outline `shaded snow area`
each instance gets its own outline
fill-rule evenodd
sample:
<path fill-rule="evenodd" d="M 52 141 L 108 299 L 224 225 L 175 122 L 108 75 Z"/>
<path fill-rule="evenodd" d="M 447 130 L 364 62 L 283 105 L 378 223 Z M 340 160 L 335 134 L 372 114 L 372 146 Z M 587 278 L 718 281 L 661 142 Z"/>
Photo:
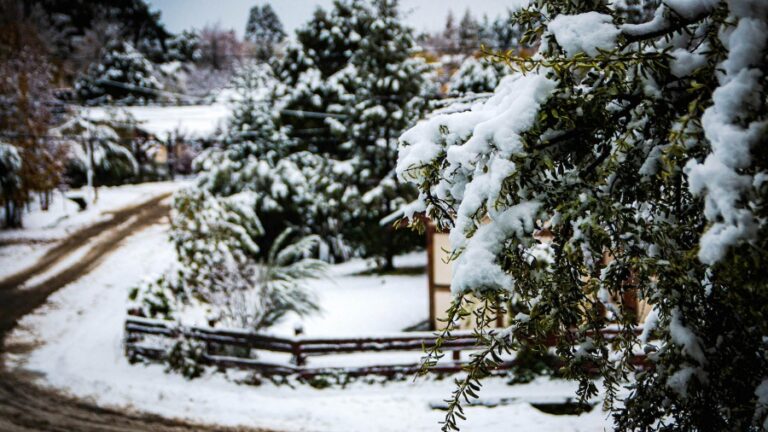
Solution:
<path fill-rule="evenodd" d="M 52 201 L 47 211 L 42 210 L 37 200 L 32 201 L 29 209 L 23 216 L 23 228 L 0 231 L 0 244 L 12 242 L 45 242 L 58 240 L 80 228 L 111 217 L 109 213 L 125 207 L 139 204 L 161 194 L 174 191 L 183 186 L 185 182 L 172 182 L 152 182 L 140 184 L 98 188 L 98 201 L 94 204 L 88 204 L 87 210 L 79 211 L 78 205 L 67 197 L 86 197 L 88 192 L 84 189 L 73 189 L 63 193 L 57 191 L 53 192 Z"/>
<path fill-rule="evenodd" d="M 38 342 L 32 352 L 8 355 L 9 366 L 27 369 L 39 375 L 39 382 L 94 401 L 103 406 L 129 406 L 142 411 L 203 422 L 268 428 L 279 431 L 436 431 L 445 412 L 429 408 L 449 396 L 454 387 L 452 380 L 425 379 L 373 384 L 358 381 L 343 389 L 336 387 L 320 390 L 305 385 L 279 386 L 269 383 L 256 386 L 237 384 L 235 374 L 209 373 L 191 382 L 178 375 L 165 373 L 162 365 L 129 365 L 122 352 L 123 324 L 129 288 L 167 269 L 174 258 L 174 251 L 167 239 L 168 225 L 155 225 L 124 240 L 119 249 L 108 257 L 91 273 L 51 296 L 49 304 L 23 319 L 16 331 L 9 337 L 9 344 Z M 355 261 L 332 267 L 332 280 L 315 282 L 325 313 L 321 316 L 308 319 L 302 323 L 308 335 L 365 334 L 397 331 L 427 317 L 426 278 L 423 274 L 404 276 L 368 276 L 359 274 L 368 267 L 363 261 Z M 574 395 L 574 384 L 543 379 L 527 385 L 509 386 L 501 378 L 486 381 L 481 397 L 488 401 L 516 398 L 511 404 L 494 408 L 474 407 L 465 409 L 469 419 L 462 428 L 466 431 L 590 431 L 601 430 L 608 425 L 607 415 L 598 408 L 583 416 L 557 416 L 541 413 L 528 402 L 558 400 Z M 401 266 L 422 266 L 425 260 L 424 253 L 400 258 Z M 292 332 L 296 319 L 290 318 L 274 332 Z"/>

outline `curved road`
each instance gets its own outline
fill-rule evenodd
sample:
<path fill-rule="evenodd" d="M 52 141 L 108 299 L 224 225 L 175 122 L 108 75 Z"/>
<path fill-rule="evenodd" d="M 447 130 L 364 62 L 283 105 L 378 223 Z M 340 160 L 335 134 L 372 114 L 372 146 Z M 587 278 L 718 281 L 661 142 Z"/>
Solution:
<path fill-rule="evenodd" d="M 169 205 L 164 202 L 171 194 L 163 194 L 138 205 L 112 212 L 112 218 L 79 230 L 52 248 L 32 266 L 0 281 L 0 431 L 67 431 L 101 432 L 156 431 L 162 432 L 179 431 L 235 431 L 246 430 L 199 425 L 149 414 L 131 411 L 100 408 L 91 402 L 74 398 L 34 384 L 34 377 L 22 372 L 5 370 L 2 360 L 3 350 L 13 351 L 26 349 L 26 347 L 5 346 L 5 335 L 13 328 L 20 318 L 42 305 L 52 293 L 90 272 L 110 253 L 119 247 L 122 239 L 162 220 L 169 213 Z M 90 242 L 88 250 L 81 259 L 38 284 L 21 288 L 23 284 L 38 275 L 49 270 L 62 260 Z"/>

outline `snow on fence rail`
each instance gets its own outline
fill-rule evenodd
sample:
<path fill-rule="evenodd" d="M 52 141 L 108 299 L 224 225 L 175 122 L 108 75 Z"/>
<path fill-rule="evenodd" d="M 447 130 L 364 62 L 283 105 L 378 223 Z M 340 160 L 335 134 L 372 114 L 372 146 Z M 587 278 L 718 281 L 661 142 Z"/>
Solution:
<path fill-rule="evenodd" d="M 391 376 L 416 373 L 421 367 L 420 362 L 393 364 L 391 358 L 382 360 L 386 364 L 330 366 L 311 367 L 307 364 L 310 357 L 333 356 L 362 353 L 381 357 L 385 353 L 410 352 L 421 352 L 435 344 L 436 335 L 429 332 L 413 332 L 371 337 L 323 338 L 269 336 L 246 331 L 180 326 L 161 321 L 129 316 L 125 323 L 125 353 L 131 361 L 161 361 L 166 358 L 170 346 L 181 338 L 202 343 L 205 347 L 201 360 L 206 364 L 222 368 L 231 368 L 257 371 L 267 375 L 297 375 L 304 378 L 327 374 L 343 373 L 352 376 L 377 375 Z M 434 373 L 458 373 L 466 363 L 466 359 L 462 360 L 461 351 L 468 352 L 478 350 L 476 338 L 471 331 L 452 332 L 452 338 L 443 342 L 441 350 L 453 353 L 451 360 L 443 360 L 429 370 Z M 514 359 L 508 359 L 497 368 L 497 372 L 506 371 L 514 365 Z M 612 337 L 618 334 L 618 330 L 609 329 L 604 332 L 605 337 Z M 643 367 L 645 358 L 639 355 L 635 365 Z M 259 358 L 253 357 L 253 351 L 259 352 Z"/>

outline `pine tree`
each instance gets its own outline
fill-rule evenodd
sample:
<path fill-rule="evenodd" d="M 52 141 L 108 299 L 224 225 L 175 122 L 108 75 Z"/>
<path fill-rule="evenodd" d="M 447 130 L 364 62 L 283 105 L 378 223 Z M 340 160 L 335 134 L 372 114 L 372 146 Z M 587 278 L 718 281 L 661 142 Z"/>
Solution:
<path fill-rule="evenodd" d="M 484 58 L 478 59 L 470 55 L 461 65 L 451 78 L 449 85 L 449 93 L 457 95 L 472 93 L 481 93 L 492 92 L 497 86 L 499 82 L 510 70 L 505 64 Z"/>
<path fill-rule="evenodd" d="M 490 20 L 487 14 L 484 14 L 482 20 L 479 24 L 478 35 L 479 39 L 480 47 L 485 47 L 486 49 L 494 47 L 495 40 L 494 39 L 493 24 Z"/>
<path fill-rule="evenodd" d="M 514 14 L 509 10 L 506 15 L 502 15 L 495 20 L 492 25 L 493 43 L 489 46 L 496 50 L 500 51 L 517 50 L 520 46 L 520 41 L 522 36 L 519 25 L 514 17 Z"/>
<path fill-rule="evenodd" d="M 339 236 L 339 223 L 336 217 L 345 188 L 334 181 L 346 173 L 321 155 L 304 151 L 300 143 L 290 138 L 275 122 L 275 104 L 280 102 L 272 99 L 283 85 L 275 79 L 269 66 L 252 63 L 241 68 L 233 80 L 233 86 L 237 95 L 233 103 L 233 114 L 229 121 L 224 148 L 211 148 L 197 158 L 198 187 L 218 197 L 227 197 L 246 191 L 255 192 L 254 210 L 264 231 L 256 239 L 266 254 L 284 229 L 291 229 L 298 235 L 320 234 L 323 241 L 321 253 L 324 258 L 349 256 L 349 250 Z"/>
<path fill-rule="evenodd" d="M 349 158 L 349 149 L 344 147 L 346 137 L 344 127 L 339 121 L 347 97 L 356 90 L 353 81 L 349 76 L 355 74 L 348 67 L 354 54 L 359 51 L 361 43 L 371 24 L 371 15 L 364 3 L 359 0 L 348 1 L 336 0 L 330 12 L 317 8 L 313 20 L 296 31 L 299 44 L 289 48 L 286 56 L 276 68 L 286 90 L 280 101 L 281 112 L 279 123 L 300 148 L 338 159 Z"/>
<path fill-rule="evenodd" d="M 362 0 L 334 0 L 333 7 L 329 13 L 320 8 L 315 11 L 314 18 L 304 26 L 296 30 L 296 36 L 303 49 L 312 60 L 314 65 L 321 73 L 322 77 L 326 79 L 347 66 L 352 55 L 357 51 L 370 23 L 370 14 L 366 12 L 367 8 Z"/>
<path fill-rule="evenodd" d="M 79 99 L 90 106 L 108 103 L 118 103 L 128 105 L 142 104 L 159 98 L 162 85 L 157 78 L 157 74 L 152 63 L 148 60 L 128 42 L 115 43 L 106 51 L 100 63 L 91 65 L 86 75 L 77 80 L 74 87 Z"/>
<path fill-rule="evenodd" d="M 274 103 L 274 95 L 281 92 L 279 83 L 275 77 L 272 68 L 267 65 L 250 62 L 238 67 L 230 85 L 234 88 L 236 96 L 233 102 L 232 114 L 228 121 L 226 141 L 229 146 L 235 143 L 250 142 L 253 150 L 253 155 L 260 159 L 275 160 L 287 154 L 290 146 L 287 137 L 281 134 L 276 127 L 272 110 Z"/>
<path fill-rule="evenodd" d="M 459 49 L 462 54 L 469 55 L 480 49 L 480 26 L 476 19 L 472 15 L 469 9 L 467 9 L 460 23 L 458 33 L 458 43 Z"/>
<path fill-rule="evenodd" d="M 457 429 L 461 399 L 475 396 L 479 381 L 504 349 L 535 349 L 546 353 L 545 339 L 554 338 L 562 374 L 581 383 L 577 394 L 583 401 L 597 395 L 596 372 L 605 388 L 605 404 L 612 409 L 617 431 L 761 430 L 768 424 L 768 280 L 763 269 L 768 263 L 768 205 L 766 133 L 768 3 L 755 0 L 662 2 L 648 23 L 636 24 L 617 3 L 538 0 L 514 15 L 525 35 L 520 43 L 541 42 L 536 57 L 501 55 L 519 72 L 503 80 L 491 99 L 463 113 L 433 117 L 403 135 L 398 172 L 419 186 L 422 207 L 439 226 L 450 230 L 454 254 L 452 291 L 458 298 L 449 311 L 449 322 L 467 312 L 466 293 L 480 298 L 479 317 L 492 321 L 514 297 L 521 310 L 510 318 L 508 331 L 490 334 L 487 327 L 479 332 L 484 351 L 476 357 L 450 402 L 444 430 Z M 637 352 L 644 352 L 650 369 L 636 371 Z M 644 320 L 637 299 L 653 308 Z M 625 400 L 617 400 L 621 385 L 630 386 Z M 618 332 L 612 339 L 600 332 L 610 326 Z M 634 333 L 638 322 L 645 323 L 642 335 Z"/>
<path fill-rule="evenodd" d="M 97 61 L 106 43 L 125 41 L 130 43 L 151 61 L 160 63 L 166 61 L 167 48 L 166 44 L 172 36 L 162 24 L 159 12 L 153 12 L 144 0 L 117 0 L 97 2 L 85 2 L 81 0 L 24 0 L 24 11 L 28 18 L 38 17 L 37 31 L 46 35 L 48 47 L 56 57 L 56 75 L 70 78 L 74 77 L 87 68 L 90 63 Z M 83 49 L 90 41 L 99 43 L 92 49 Z"/>
<path fill-rule="evenodd" d="M 267 3 L 261 7 L 257 5 L 251 8 L 244 37 L 255 45 L 257 58 L 263 60 L 268 60 L 274 55 L 276 45 L 282 42 L 286 36 L 282 23 L 270 4 Z"/>
<path fill-rule="evenodd" d="M 458 49 L 458 30 L 456 29 L 455 20 L 452 10 L 449 10 L 447 15 L 445 24 L 442 36 L 444 45 L 443 50 L 448 53 L 456 53 Z"/>
<path fill-rule="evenodd" d="M 195 185 L 175 195 L 171 238 L 176 248 L 178 259 L 177 268 L 156 281 L 137 288 L 132 292 L 132 314 L 176 320 L 180 310 L 191 303 L 202 302 L 211 312 L 208 317 L 210 324 L 258 330 L 274 325 L 289 312 L 304 315 L 319 311 L 314 295 L 306 290 L 300 280 L 322 276 L 325 264 L 315 258 L 327 256 L 331 240 L 310 234 L 316 227 L 335 222 L 319 213 L 325 207 L 318 189 L 329 186 L 322 158 L 311 153 L 292 150 L 291 142 L 275 125 L 271 111 L 274 96 L 280 84 L 275 78 L 269 65 L 248 63 L 238 70 L 232 82 L 236 95 L 223 146 L 208 149 L 195 160 L 198 176 Z M 180 356 L 193 354 L 182 350 Z"/>
<path fill-rule="evenodd" d="M 168 61 L 178 61 L 184 63 L 195 62 L 199 61 L 202 55 L 200 48 L 201 41 L 198 33 L 185 30 L 169 39 L 167 43 L 167 52 L 165 60 Z"/>
<path fill-rule="evenodd" d="M 354 202 L 351 211 L 354 222 L 349 224 L 351 240 L 361 246 L 366 255 L 379 258 L 383 268 L 391 270 L 393 255 L 413 248 L 419 241 L 418 237 L 381 225 L 381 220 L 415 198 L 414 191 L 409 185 L 402 184 L 395 176 L 397 136 L 423 114 L 427 68 L 423 61 L 409 58 L 413 44 L 411 31 L 401 23 L 397 0 L 377 0 L 372 3 L 373 23 L 352 60 L 355 71 L 354 97 L 347 105 L 348 109 L 346 123 L 353 154 L 353 163 L 358 174 L 357 187 L 360 193 L 360 199 Z"/>

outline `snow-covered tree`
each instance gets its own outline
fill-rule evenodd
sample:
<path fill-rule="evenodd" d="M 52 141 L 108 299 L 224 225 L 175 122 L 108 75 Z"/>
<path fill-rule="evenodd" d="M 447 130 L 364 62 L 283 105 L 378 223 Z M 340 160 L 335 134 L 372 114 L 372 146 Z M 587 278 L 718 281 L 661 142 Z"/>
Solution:
<path fill-rule="evenodd" d="M 508 10 L 507 13 L 500 16 L 493 22 L 491 30 L 492 36 L 492 42 L 488 47 L 500 51 L 515 50 L 519 48 L 522 35 L 520 30 L 520 26 L 515 17 L 512 11 Z"/>
<path fill-rule="evenodd" d="M 200 36 L 197 32 L 184 30 L 180 33 L 170 38 L 166 43 L 167 53 L 165 57 L 166 62 L 172 61 L 187 62 L 195 62 L 201 59 L 202 53 L 200 48 L 201 42 Z"/>
<path fill-rule="evenodd" d="M 247 191 L 226 197 L 217 197 L 202 189 L 190 188 L 181 191 L 174 196 L 171 238 L 178 256 L 178 264 L 175 270 L 154 281 L 133 289 L 131 312 L 142 316 L 175 320 L 184 307 L 195 304 L 208 306 L 207 320 L 214 325 L 260 331 L 275 324 L 291 311 L 302 316 L 319 310 L 313 294 L 300 281 L 323 276 L 325 263 L 309 257 L 315 253 L 318 243 L 317 237 L 294 237 L 290 230 L 283 231 L 264 255 L 256 242 L 264 231 L 254 210 L 255 193 Z"/>
<path fill-rule="evenodd" d="M 153 62 L 166 62 L 167 41 L 172 37 L 162 24 L 159 12 L 152 11 L 145 0 L 128 0 L 93 2 L 84 2 L 80 0 L 30 0 L 22 2 L 26 14 L 37 17 L 37 30 L 46 35 L 48 49 L 55 58 L 56 75 L 71 78 L 83 72 L 91 63 L 98 62 L 102 55 L 105 47 L 116 41 L 127 41 Z"/>
<path fill-rule="evenodd" d="M 127 105 L 141 104 L 159 98 L 159 93 L 162 89 L 162 85 L 157 78 L 157 73 L 152 63 L 148 60 L 128 42 L 123 42 L 115 44 L 108 48 L 100 62 L 89 67 L 87 74 L 81 77 L 75 84 L 75 90 L 79 98 L 86 104 L 95 105 L 115 102 Z"/>
<path fill-rule="evenodd" d="M 381 227 L 380 220 L 394 211 L 413 193 L 410 187 L 403 188 L 394 175 L 397 136 L 420 117 L 425 107 L 424 98 L 434 91 L 426 76 L 431 71 L 423 61 L 411 58 L 412 44 L 411 32 L 400 23 L 396 2 L 374 2 L 372 6 L 362 1 L 336 1 L 331 11 L 317 9 L 314 20 L 297 31 L 298 44 L 288 48 L 286 57 L 276 66 L 277 75 L 283 82 L 282 93 L 278 92 L 279 127 L 290 138 L 293 151 L 314 153 L 313 158 L 301 157 L 312 162 L 300 164 L 307 179 L 319 179 L 313 189 L 320 199 L 305 210 L 311 231 L 329 241 L 332 255 L 345 258 L 351 252 L 382 258 L 382 265 L 390 265 L 394 254 L 414 247 L 417 237 L 405 232 L 392 233 L 390 227 Z"/>
<path fill-rule="evenodd" d="M 479 23 L 478 34 L 479 39 L 480 47 L 492 48 L 494 44 L 494 37 L 493 24 L 487 14 L 484 14 L 482 19 Z"/>
<path fill-rule="evenodd" d="M 73 183 L 79 183 L 84 175 L 84 182 L 89 191 L 90 199 L 97 200 L 96 183 L 105 184 L 121 183 L 126 179 L 136 176 L 139 172 L 139 166 L 133 154 L 128 147 L 124 146 L 122 140 L 114 129 L 106 122 L 95 122 L 77 115 L 49 132 L 52 137 L 61 137 L 63 142 L 67 142 L 70 153 L 68 158 L 69 164 L 68 175 Z"/>
<path fill-rule="evenodd" d="M 53 66 L 48 62 L 46 42 L 33 21 L 24 16 L 21 3 L 8 2 L 0 15 L 0 140 L 14 146 L 21 158 L 22 164 L 19 174 L 22 182 L 14 195 L 3 197 L 7 214 L 3 224 L 8 227 L 21 227 L 23 210 L 34 194 L 39 194 L 42 209 L 47 209 L 52 190 L 60 184 L 64 168 L 64 147 L 58 141 L 47 139 L 47 131 L 57 119 L 52 110 L 56 103 L 53 93 Z"/>
<path fill-rule="evenodd" d="M 280 101 L 281 112 L 279 122 L 289 136 L 298 143 L 299 147 L 341 159 L 348 157 L 349 151 L 344 148 L 345 136 L 339 122 L 347 95 L 355 91 L 352 75 L 356 72 L 349 67 L 352 56 L 359 51 L 362 39 L 369 31 L 372 17 L 365 3 L 359 0 L 336 0 L 330 12 L 317 8 L 313 20 L 297 30 L 296 35 L 299 43 L 288 48 L 286 56 L 276 68 L 286 90 Z"/>
<path fill-rule="evenodd" d="M 334 0 L 332 8 L 329 13 L 319 8 L 315 12 L 313 19 L 296 31 L 296 38 L 313 62 L 314 66 L 321 72 L 323 78 L 327 78 L 347 66 L 351 57 L 357 50 L 370 23 L 370 15 L 367 11 L 367 6 L 363 0 Z"/>
<path fill-rule="evenodd" d="M 459 49 L 459 39 L 458 30 L 456 27 L 455 19 L 452 10 L 449 10 L 442 34 L 442 48 L 445 52 L 454 53 Z"/>
<path fill-rule="evenodd" d="M 484 58 L 477 58 L 469 56 L 461 65 L 451 78 L 449 85 L 449 94 L 481 93 L 492 92 L 497 86 L 499 82 L 510 70 L 505 64 Z"/>
<path fill-rule="evenodd" d="M 200 48 L 201 54 L 199 63 L 216 71 L 231 71 L 236 62 L 242 58 L 243 52 L 243 44 L 238 38 L 234 30 L 223 29 L 219 24 L 205 26 L 200 33 Z"/>
<path fill-rule="evenodd" d="M 495 364 L 495 353 L 505 349 L 533 348 L 545 352 L 545 338 L 556 338 L 562 374 L 579 381 L 578 395 L 585 400 L 598 394 L 592 371 L 602 378 L 607 406 L 613 409 L 616 430 L 761 430 L 768 424 L 768 280 L 763 269 L 768 263 L 768 153 L 764 149 L 768 120 L 767 52 L 768 4 L 761 0 L 663 1 L 648 22 L 629 21 L 619 2 L 536 0 L 515 15 L 526 36 L 539 38 L 541 45 L 534 58 L 506 56 L 518 73 L 503 79 L 491 99 L 466 111 L 432 117 L 402 135 L 398 172 L 419 186 L 422 209 L 441 227 L 448 229 L 454 254 L 452 289 L 456 299 L 449 312 L 451 320 L 467 312 L 466 294 L 481 298 L 477 312 L 481 323 L 491 321 L 512 298 L 522 310 L 509 318 L 507 331 L 482 330 L 481 343 L 487 348 L 473 360 L 467 378 L 455 391 L 443 429 L 455 429 L 461 398 L 474 396 L 484 372 Z M 645 352 L 649 368 L 636 372 L 636 353 Z M 653 307 L 647 318 L 641 316 L 638 299 Z M 600 332 L 610 325 L 619 331 L 612 340 Z M 630 389 L 620 401 L 618 390 L 625 382 Z M 637 322 L 645 322 L 641 336 L 635 333 Z"/>
<path fill-rule="evenodd" d="M 469 55 L 472 54 L 480 49 L 480 25 L 473 15 L 471 13 L 469 9 L 467 9 L 460 22 L 458 32 L 458 37 L 459 49 L 461 53 Z"/>
<path fill-rule="evenodd" d="M 286 36 L 282 23 L 269 3 L 262 6 L 253 6 L 250 11 L 248 21 L 246 25 L 245 38 L 255 45 L 257 57 L 263 60 L 267 60 L 274 55 L 275 46 L 283 41 Z"/>
<path fill-rule="evenodd" d="M 350 77 L 354 82 L 347 86 L 356 90 L 346 105 L 346 133 L 349 138 L 353 164 L 357 173 L 356 185 L 361 199 L 351 202 L 350 212 L 355 222 L 349 224 L 349 237 L 363 248 L 365 255 L 381 258 L 382 267 L 391 268 L 393 255 L 413 248 L 420 239 L 404 232 L 394 232 L 390 225 L 381 225 L 381 220 L 398 209 L 415 195 L 411 186 L 402 184 L 396 177 L 394 171 L 397 155 L 397 137 L 422 115 L 429 86 L 427 81 L 428 67 L 421 59 L 409 58 L 413 43 L 411 31 L 401 21 L 397 1 L 377 0 L 372 3 L 373 22 L 361 43 L 360 49 L 352 58 L 354 73 Z"/>
<path fill-rule="evenodd" d="M 253 62 L 248 62 L 238 68 L 230 84 L 234 92 L 234 96 L 230 102 L 232 106 L 232 114 L 228 121 L 226 136 L 226 144 L 251 142 L 254 147 L 254 156 L 260 159 L 266 159 L 274 160 L 288 153 L 290 145 L 289 139 L 276 128 L 273 110 L 275 102 L 274 98 L 275 94 L 283 92 L 278 88 L 282 85 L 277 81 L 270 66 Z"/>

